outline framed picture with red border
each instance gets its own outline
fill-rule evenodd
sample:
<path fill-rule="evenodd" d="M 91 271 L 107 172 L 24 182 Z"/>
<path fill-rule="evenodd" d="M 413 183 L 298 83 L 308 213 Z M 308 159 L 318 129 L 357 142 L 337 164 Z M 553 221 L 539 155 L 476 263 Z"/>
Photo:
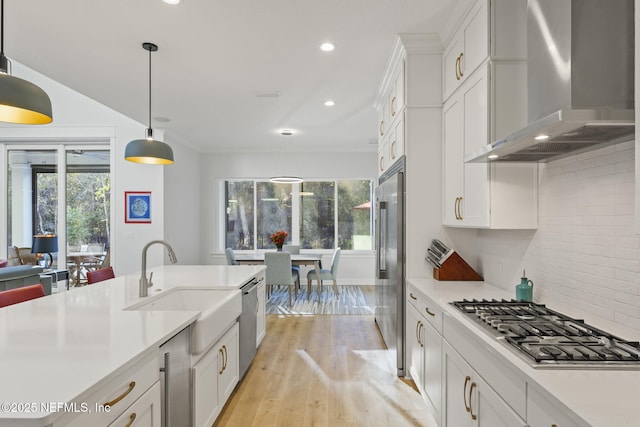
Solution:
<path fill-rule="evenodd" d="M 125 223 L 151 223 L 151 192 L 137 191 L 125 191 Z"/>

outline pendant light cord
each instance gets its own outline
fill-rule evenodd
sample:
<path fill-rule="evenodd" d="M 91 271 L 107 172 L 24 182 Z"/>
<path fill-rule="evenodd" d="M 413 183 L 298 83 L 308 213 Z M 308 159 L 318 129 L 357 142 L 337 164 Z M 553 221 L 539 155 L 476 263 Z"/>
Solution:
<path fill-rule="evenodd" d="M 0 53 L 3 57 L 4 55 L 4 0 L 0 0 Z"/>
<path fill-rule="evenodd" d="M 148 121 L 149 125 L 149 129 L 151 129 L 151 107 L 152 103 L 151 96 L 152 96 L 151 91 L 152 93 L 151 84 L 151 59 L 152 51 L 150 48 L 149 53 L 149 109 L 148 107 L 149 113 L 149 119 Z M 0 0 L 0 1 L 4 1 L 2 0 Z"/>

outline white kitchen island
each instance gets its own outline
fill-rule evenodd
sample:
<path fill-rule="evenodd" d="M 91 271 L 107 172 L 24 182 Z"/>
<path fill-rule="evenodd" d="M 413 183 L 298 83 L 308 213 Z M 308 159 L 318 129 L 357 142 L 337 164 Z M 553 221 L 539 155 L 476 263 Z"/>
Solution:
<path fill-rule="evenodd" d="M 502 416 L 507 412 L 518 414 L 513 418 L 523 422 L 518 424 L 503 418 L 509 427 L 517 425 L 527 425 L 531 427 L 567 426 L 592 427 L 636 427 L 640 425 L 637 413 L 638 404 L 637 389 L 640 382 L 640 365 L 633 369 L 606 369 L 534 368 L 514 351 L 485 330 L 483 325 L 466 316 L 449 302 L 465 299 L 512 299 L 515 294 L 481 282 L 439 282 L 434 279 L 408 279 L 408 298 L 422 296 L 432 305 L 430 311 L 439 319 L 442 336 L 443 358 L 441 376 L 441 400 L 435 399 L 441 406 L 435 410 L 441 412 L 441 426 L 447 425 L 445 416 L 451 409 L 452 403 L 447 401 L 447 376 L 453 365 L 447 364 L 447 350 L 453 354 L 452 361 L 457 357 L 454 353 L 458 353 L 468 364 L 467 369 L 470 380 L 475 382 L 474 373 L 480 377 L 477 388 L 489 385 L 489 394 L 497 395 L 493 402 L 488 399 L 478 405 L 471 401 L 471 391 L 463 383 L 468 381 L 463 376 L 461 385 L 465 386 L 465 393 L 460 392 L 460 399 L 465 398 L 464 405 L 473 406 L 473 410 L 465 412 L 476 415 L 474 410 L 493 409 L 500 407 L 488 408 L 494 401 L 503 406 L 500 412 Z M 629 339 L 629 333 L 612 323 L 580 312 L 574 308 L 548 303 L 548 307 L 573 317 L 582 318 L 588 323 L 620 337 Z M 407 325 L 408 336 L 415 326 Z M 503 425 L 496 422 L 483 425 Z M 455 391 L 450 397 L 457 397 Z"/>
<path fill-rule="evenodd" d="M 59 420 L 82 417 L 98 410 L 89 399 L 116 378 L 125 375 L 139 364 L 151 372 L 157 367 L 158 346 L 198 319 L 199 311 L 141 311 L 124 309 L 141 302 L 137 273 L 0 309 L 0 427 L 57 426 Z M 237 290 L 253 277 L 263 273 L 264 266 L 161 266 L 149 270 L 153 275 L 153 287 L 149 288 L 149 298 L 179 287 Z M 148 392 L 156 392 L 152 386 Z"/>

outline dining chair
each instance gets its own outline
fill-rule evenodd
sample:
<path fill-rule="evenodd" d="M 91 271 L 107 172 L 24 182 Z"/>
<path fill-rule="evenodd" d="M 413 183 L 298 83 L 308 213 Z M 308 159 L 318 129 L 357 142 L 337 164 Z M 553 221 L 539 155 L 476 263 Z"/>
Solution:
<path fill-rule="evenodd" d="M 238 265 L 238 263 L 235 257 L 234 250 L 229 247 L 225 249 L 225 253 L 226 257 L 227 265 Z"/>
<path fill-rule="evenodd" d="M 265 264 L 266 268 L 265 281 L 269 294 L 274 285 L 282 285 L 288 287 L 289 299 L 289 305 L 292 306 L 292 295 L 291 288 L 294 288 L 296 300 L 297 298 L 297 285 L 299 285 L 299 276 L 297 272 L 292 269 L 291 258 L 291 254 L 287 252 L 265 252 Z"/>
<path fill-rule="evenodd" d="M 300 245 L 284 245 L 283 244 L 282 249 L 283 252 L 287 252 L 291 254 L 300 254 Z M 301 270 L 300 266 L 296 265 L 292 265 L 292 270 L 297 272 L 299 277 L 300 275 Z M 298 284 L 298 289 L 299 287 L 299 282 Z"/>
<path fill-rule="evenodd" d="M 337 279 L 338 269 L 341 251 L 341 248 L 336 248 L 333 255 L 330 269 L 320 269 L 319 276 L 320 285 L 318 291 L 318 297 L 320 298 L 322 288 L 323 280 L 332 280 L 334 289 L 336 296 L 339 296 L 337 285 Z M 311 294 L 311 284 L 313 280 L 317 280 L 317 276 L 314 268 L 307 273 L 308 296 Z"/>
<path fill-rule="evenodd" d="M 0 292 L 0 307 L 5 307 L 11 305 L 45 296 L 44 286 L 39 282 L 38 284 L 31 285 L 12 289 Z"/>
<path fill-rule="evenodd" d="M 91 284 L 110 279 L 115 278 L 115 276 L 112 266 L 104 268 L 87 272 L 87 284 Z"/>

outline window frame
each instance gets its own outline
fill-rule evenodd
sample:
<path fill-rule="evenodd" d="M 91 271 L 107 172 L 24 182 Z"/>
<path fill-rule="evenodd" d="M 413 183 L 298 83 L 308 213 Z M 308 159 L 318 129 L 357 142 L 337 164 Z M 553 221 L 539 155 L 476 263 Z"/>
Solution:
<path fill-rule="evenodd" d="M 219 219 L 218 234 L 219 248 L 222 252 L 227 246 L 227 205 L 228 193 L 227 182 L 253 182 L 253 219 L 254 223 L 253 232 L 253 249 L 233 249 L 239 252 L 261 252 L 269 249 L 258 249 L 257 210 L 257 182 L 269 182 L 268 178 L 221 178 L 218 180 L 219 186 Z M 333 237 L 334 243 L 331 249 L 300 249 L 304 252 L 323 252 L 330 253 L 337 247 L 340 240 L 339 211 L 339 183 L 343 181 L 365 181 L 369 183 L 369 202 L 373 207 L 375 180 L 370 178 L 320 178 L 316 179 L 310 179 L 304 182 L 326 182 L 333 183 L 334 191 L 333 220 L 334 228 Z M 300 200 L 301 184 L 292 184 L 292 189 L 291 238 L 291 244 L 300 245 L 300 229 L 302 225 L 300 219 L 301 208 Z M 354 253 L 372 253 L 374 249 L 374 211 L 370 208 L 369 217 L 369 234 L 371 238 L 371 245 L 369 249 L 347 249 L 346 251 Z"/>

